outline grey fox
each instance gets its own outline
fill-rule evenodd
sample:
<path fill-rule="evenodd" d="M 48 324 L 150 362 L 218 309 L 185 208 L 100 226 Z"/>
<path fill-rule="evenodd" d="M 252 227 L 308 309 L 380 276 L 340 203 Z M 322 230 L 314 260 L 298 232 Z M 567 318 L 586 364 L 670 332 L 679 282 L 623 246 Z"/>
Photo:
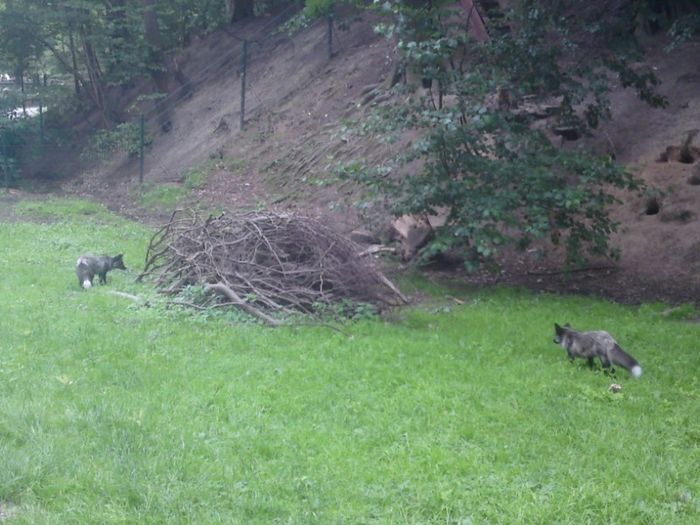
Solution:
<path fill-rule="evenodd" d="M 76 263 L 76 273 L 80 285 L 85 289 L 91 288 L 94 277 L 97 273 L 100 283 L 105 284 L 107 272 L 113 269 L 119 269 L 126 270 L 123 260 L 123 253 L 113 257 L 105 255 L 99 256 L 86 255 L 79 257 Z"/>
<path fill-rule="evenodd" d="M 568 324 L 562 327 L 555 323 L 555 331 L 554 342 L 562 346 L 566 351 L 571 362 L 577 357 L 587 358 L 588 362 L 592 367 L 595 356 L 599 358 L 604 369 L 610 368 L 612 364 L 621 366 L 628 370 L 636 379 L 642 375 L 642 369 L 639 364 L 633 357 L 626 353 L 609 333 L 602 331 L 579 332 L 571 328 Z"/>

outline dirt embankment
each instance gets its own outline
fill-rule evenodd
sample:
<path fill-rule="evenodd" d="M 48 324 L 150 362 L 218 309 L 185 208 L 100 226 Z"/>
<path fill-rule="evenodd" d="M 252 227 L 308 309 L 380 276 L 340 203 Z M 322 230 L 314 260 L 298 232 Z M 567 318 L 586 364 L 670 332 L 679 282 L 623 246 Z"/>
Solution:
<path fill-rule="evenodd" d="M 208 75 L 191 94 L 179 101 L 170 114 L 172 127 L 167 133 L 154 128 L 154 141 L 146 159 L 145 180 L 150 184 L 180 185 L 187 170 L 208 163 L 206 183 L 192 192 L 190 200 L 203 206 L 242 209 L 266 208 L 303 210 L 346 233 L 358 224 L 358 216 L 352 206 L 355 193 L 334 179 L 333 168 L 337 162 L 358 158 L 377 163 L 387 152 L 378 144 L 345 133 L 346 125 L 367 111 L 366 93 L 390 73 L 393 57 L 390 45 L 373 31 L 374 20 L 368 18 L 352 23 L 348 31 L 335 32 L 333 59 L 327 56 L 325 24 L 320 23 L 292 37 L 277 32 L 260 39 L 250 58 L 247 96 L 248 106 L 245 130 L 239 130 L 240 78 L 232 49 L 239 48 L 241 34 L 254 35 L 269 22 L 261 20 L 195 41 L 177 60 L 189 79 Z M 648 61 L 662 82 L 659 90 L 670 102 L 666 109 L 652 109 L 639 100 L 633 91 L 618 87 L 612 92 L 613 119 L 598 131 L 590 145 L 614 157 L 638 175 L 649 187 L 645 195 L 626 195 L 612 214 L 621 226 L 614 239 L 623 254 L 619 262 L 565 277 L 551 264 L 521 256 L 513 257 L 500 275 L 480 277 L 480 282 L 507 282 L 552 291 L 591 293 L 629 302 L 657 300 L 700 303 L 700 186 L 688 183 L 693 174 L 700 178 L 700 159 L 658 161 L 669 146 L 680 146 L 690 130 L 700 127 L 700 41 L 691 41 L 670 54 L 664 50 L 665 42 L 659 39 L 649 42 Z M 121 157 L 109 166 L 70 178 L 61 185 L 64 192 L 96 197 L 130 216 L 144 214 L 137 205 L 138 163 Z M 649 197 L 657 197 L 658 213 L 648 214 Z M 215 71 L 202 65 L 218 64 L 228 54 L 232 56 Z"/>

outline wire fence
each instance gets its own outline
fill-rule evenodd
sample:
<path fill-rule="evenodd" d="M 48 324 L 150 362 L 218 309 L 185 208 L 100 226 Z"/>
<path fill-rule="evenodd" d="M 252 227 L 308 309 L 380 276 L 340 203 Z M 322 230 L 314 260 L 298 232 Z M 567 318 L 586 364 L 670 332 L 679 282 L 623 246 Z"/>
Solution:
<path fill-rule="evenodd" d="M 216 103 L 221 121 L 242 130 L 250 119 L 260 115 L 263 110 L 274 107 L 287 98 L 297 86 L 287 81 L 271 87 L 268 75 L 271 54 L 284 55 L 285 60 L 277 62 L 277 78 L 290 78 L 301 71 L 312 78 L 333 58 L 339 43 L 334 31 L 334 19 L 331 14 L 325 21 L 290 36 L 277 29 L 299 12 L 300 3 L 293 3 L 255 29 L 256 38 L 230 35 L 238 44 L 227 49 L 216 58 L 185 74 L 176 71 L 177 87 L 155 102 L 137 116 L 112 128 L 93 131 L 87 145 L 80 149 L 76 140 L 64 129 L 55 129 L 45 124 L 46 111 L 40 99 L 25 96 L 23 103 L 29 110 L 17 110 L 11 126 L 0 126 L 0 183 L 9 188 L 26 178 L 49 179 L 83 171 L 89 166 L 99 166 L 108 163 L 123 166 L 143 184 L 152 173 L 155 180 L 163 181 L 166 172 L 173 172 L 173 167 L 153 153 L 158 142 L 168 135 L 170 141 L 185 145 L 198 128 L 209 127 L 213 116 L 179 111 L 203 90 L 216 86 Z M 182 162 L 191 161 L 186 146 L 181 151 Z M 222 134 L 218 141 L 224 143 L 231 135 Z M 176 179 L 180 174 L 170 174 Z"/>

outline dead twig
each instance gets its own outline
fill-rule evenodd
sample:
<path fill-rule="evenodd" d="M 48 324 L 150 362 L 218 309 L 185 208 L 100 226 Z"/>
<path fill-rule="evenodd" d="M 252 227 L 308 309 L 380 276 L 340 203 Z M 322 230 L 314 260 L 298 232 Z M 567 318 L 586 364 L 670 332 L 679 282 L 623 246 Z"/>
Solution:
<path fill-rule="evenodd" d="M 358 253 L 359 256 L 362 257 L 379 253 L 396 253 L 396 248 L 388 246 L 379 244 L 374 244 L 376 245 L 372 245 Z"/>
<path fill-rule="evenodd" d="M 107 293 L 117 296 L 129 299 L 133 301 L 137 302 L 141 300 L 138 296 L 124 292 L 112 290 L 108 290 Z"/>
<path fill-rule="evenodd" d="M 236 294 L 236 292 L 221 282 L 216 284 L 209 284 L 205 285 L 205 289 L 219 294 L 224 296 L 231 301 L 231 303 L 239 307 L 248 313 L 262 320 L 272 326 L 279 326 L 283 323 L 269 316 L 246 302 Z"/>
<path fill-rule="evenodd" d="M 409 304 L 410 302 L 408 298 L 383 274 L 379 273 L 379 279 L 399 297 L 404 304 Z"/>
<path fill-rule="evenodd" d="M 536 276 L 543 276 L 564 275 L 572 273 L 580 273 L 587 272 L 602 271 L 617 270 L 617 267 L 612 265 L 607 265 L 603 266 L 595 266 L 579 268 L 569 269 L 556 270 L 536 271 L 528 271 L 526 274 Z"/>
<path fill-rule="evenodd" d="M 169 223 L 160 228 L 150 241 L 145 260 L 146 265 L 138 280 L 149 277 L 162 292 L 177 296 L 190 286 L 200 286 L 228 298 L 230 302 L 269 323 L 261 314 L 274 320 L 274 313 L 315 313 L 320 305 L 342 304 L 347 301 L 389 305 L 409 302 L 395 285 L 358 253 L 358 247 L 317 220 L 300 215 L 265 212 L 253 212 L 238 214 L 224 214 L 202 220 L 194 211 L 180 210 L 173 214 Z M 181 297 L 182 301 L 193 302 L 187 297 Z"/>

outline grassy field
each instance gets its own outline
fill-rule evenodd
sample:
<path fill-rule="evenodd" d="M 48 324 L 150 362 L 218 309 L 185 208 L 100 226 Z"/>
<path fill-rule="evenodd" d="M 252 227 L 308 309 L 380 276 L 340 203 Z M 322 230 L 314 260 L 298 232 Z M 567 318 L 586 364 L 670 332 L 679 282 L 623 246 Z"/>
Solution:
<path fill-rule="evenodd" d="M 476 524 L 487 523 L 700 524 L 700 326 L 662 316 L 663 304 L 630 308 L 587 298 L 562 298 L 510 290 L 468 291 L 416 283 L 429 298 L 423 305 L 344 327 L 350 336 L 314 327 L 273 329 L 169 309 L 156 300 L 147 305 L 108 293 L 117 290 L 149 297 L 148 287 L 134 283 L 150 232 L 89 204 L 69 200 L 18 206 L 34 220 L 0 225 L 0 523 L 42 524 L 143 523 L 324 524 Z M 582 328 L 607 328 L 644 366 L 644 376 L 635 381 L 623 369 L 614 380 L 624 387 L 620 394 L 609 393 L 610 377 L 566 360 L 563 350 L 552 343 L 554 321 Z M 111 272 L 109 285 L 82 292 L 73 271 L 76 257 L 84 251 L 124 253 L 129 272 Z M 465 301 L 460 306 L 447 298 L 447 293 Z"/>

